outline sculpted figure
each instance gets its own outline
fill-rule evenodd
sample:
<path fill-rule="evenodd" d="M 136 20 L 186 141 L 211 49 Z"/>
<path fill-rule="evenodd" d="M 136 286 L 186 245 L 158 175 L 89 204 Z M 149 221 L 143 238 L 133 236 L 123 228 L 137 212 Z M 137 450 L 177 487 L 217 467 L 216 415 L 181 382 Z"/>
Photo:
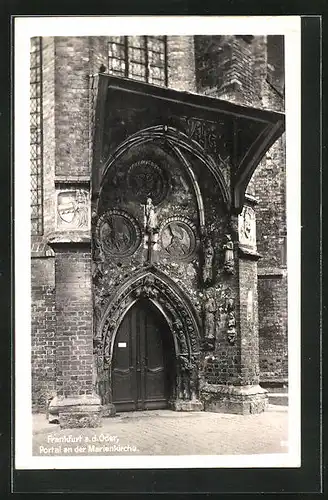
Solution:
<path fill-rule="evenodd" d="M 227 324 L 228 324 L 227 333 L 228 342 L 233 345 L 235 341 L 236 335 L 236 322 L 233 310 L 228 313 L 228 317 Z"/>
<path fill-rule="evenodd" d="M 169 244 L 166 248 L 167 252 L 174 256 L 183 257 L 188 251 L 190 246 L 190 242 L 188 241 L 188 237 L 184 229 L 183 229 L 176 224 L 172 223 L 168 225 L 168 230 L 170 233 L 171 240 Z"/>
<path fill-rule="evenodd" d="M 87 198 L 87 194 L 81 190 L 79 190 L 76 194 L 76 209 L 77 223 L 78 227 L 80 227 L 87 226 L 88 222 L 88 213 Z"/>
<path fill-rule="evenodd" d="M 215 329 L 217 306 L 216 301 L 214 295 L 210 289 L 205 293 L 204 313 L 205 317 L 205 332 L 206 338 L 212 339 L 215 338 Z"/>
<path fill-rule="evenodd" d="M 187 352 L 187 345 L 185 337 L 183 331 L 183 326 L 182 322 L 178 319 L 176 319 L 173 324 L 175 333 L 176 333 L 180 349 L 180 352 L 183 353 Z"/>
<path fill-rule="evenodd" d="M 210 238 L 206 238 L 204 246 L 204 259 L 203 278 L 204 284 L 205 284 L 211 281 L 213 276 L 212 265 L 213 265 L 214 251 L 211 240 Z"/>
<path fill-rule="evenodd" d="M 191 362 L 190 384 L 191 399 L 194 400 L 197 398 L 198 375 L 197 364 L 196 359 L 192 359 Z"/>
<path fill-rule="evenodd" d="M 189 399 L 190 395 L 189 388 L 189 384 L 190 372 L 192 367 L 187 355 L 183 354 L 179 354 L 179 360 L 180 374 L 178 382 L 179 386 L 178 389 L 179 397 L 182 399 Z"/>
<path fill-rule="evenodd" d="M 152 231 L 156 228 L 157 220 L 155 212 L 155 208 L 152 201 L 152 198 L 148 197 L 145 206 L 144 210 L 145 218 L 145 227 L 148 231 Z"/>
<path fill-rule="evenodd" d="M 234 253 L 233 248 L 234 248 L 232 240 L 230 235 L 226 233 L 225 238 L 226 236 L 226 242 L 223 247 L 225 251 L 224 266 L 224 270 L 230 274 L 233 274 L 234 270 Z"/>

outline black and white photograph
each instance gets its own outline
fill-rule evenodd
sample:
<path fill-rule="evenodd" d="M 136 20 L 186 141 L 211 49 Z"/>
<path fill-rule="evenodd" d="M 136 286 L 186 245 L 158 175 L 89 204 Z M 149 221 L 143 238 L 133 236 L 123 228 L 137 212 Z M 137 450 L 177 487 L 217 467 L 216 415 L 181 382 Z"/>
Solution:
<path fill-rule="evenodd" d="M 16 468 L 130 468 L 300 466 L 299 262 L 300 254 L 299 74 L 300 34 L 299 18 L 215 18 L 197 24 L 195 19 L 123 18 L 104 17 L 73 23 L 67 18 L 16 19 L 16 108 L 21 116 L 15 133 L 21 140 L 15 150 L 16 245 Z"/>

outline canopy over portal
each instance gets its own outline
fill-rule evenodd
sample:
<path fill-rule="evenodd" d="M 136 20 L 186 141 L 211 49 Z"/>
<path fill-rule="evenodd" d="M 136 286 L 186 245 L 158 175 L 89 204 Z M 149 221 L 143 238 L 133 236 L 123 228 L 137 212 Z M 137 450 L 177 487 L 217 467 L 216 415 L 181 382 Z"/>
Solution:
<path fill-rule="evenodd" d="M 127 147 L 143 140 L 148 141 L 155 140 L 160 141 L 171 140 L 180 141 L 181 149 L 192 152 L 217 174 L 218 181 L 222 180 L 222 190 L 227 192 L 224 197 L 227 211 L 238 215 L 242 211 L 246 188 L 256 168 L 264 155 L 285 130 L 285 118 L 283 114 L 239 105 L 215 98 L 165 88 L 123 78 L 100 74 L 98 80 L 95 116 L 95 128 L 93 166 L 93 197 L 98 196 L 104 176 L 110 164 L 120 153 L 123 143 Z"/>

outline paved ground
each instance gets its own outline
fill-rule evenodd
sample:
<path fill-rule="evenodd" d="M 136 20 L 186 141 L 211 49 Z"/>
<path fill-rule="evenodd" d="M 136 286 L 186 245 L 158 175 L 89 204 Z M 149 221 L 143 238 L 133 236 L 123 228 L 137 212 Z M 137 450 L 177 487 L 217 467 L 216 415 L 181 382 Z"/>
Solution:
<path fill-rule="evenodd" d="M 33 414 L 33 454 L 45 456 L 98 455 L 206 455 L 230 455 L 272 453 L 287 453 L 288 406 L 269 405 L 268 410 L 262 414 L 245 416 L 203 412 L 194 412 L 188 413 L 165 410 L 122 413 L 113 418 L 104 418 L 102 428 L 92 429 L 69 429 L 61 430 L 58 424 L 49 424 L 44 414 Z"/>

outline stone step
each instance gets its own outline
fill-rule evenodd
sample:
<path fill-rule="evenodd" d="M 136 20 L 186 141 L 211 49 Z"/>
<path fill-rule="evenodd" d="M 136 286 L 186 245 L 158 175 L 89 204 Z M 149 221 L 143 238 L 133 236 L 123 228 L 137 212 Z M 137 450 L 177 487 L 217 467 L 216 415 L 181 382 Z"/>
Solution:
<path fill-rule="evenodd" d="M 260 386 L 267 390 L 270 393 L 288 393 L 288 383 L 282 382 L 276 382 L 266 381 L 268 382 L 262 381 L 264 382 L 260 382 Z"/>
<path fill-rule="evenodd" d="M 268 391 L 269 404 L 278 405 L 288 405 L 288 393 L 281 392 L 279 393 L 273 392 L 275 393 L 269 392 Z"/>

